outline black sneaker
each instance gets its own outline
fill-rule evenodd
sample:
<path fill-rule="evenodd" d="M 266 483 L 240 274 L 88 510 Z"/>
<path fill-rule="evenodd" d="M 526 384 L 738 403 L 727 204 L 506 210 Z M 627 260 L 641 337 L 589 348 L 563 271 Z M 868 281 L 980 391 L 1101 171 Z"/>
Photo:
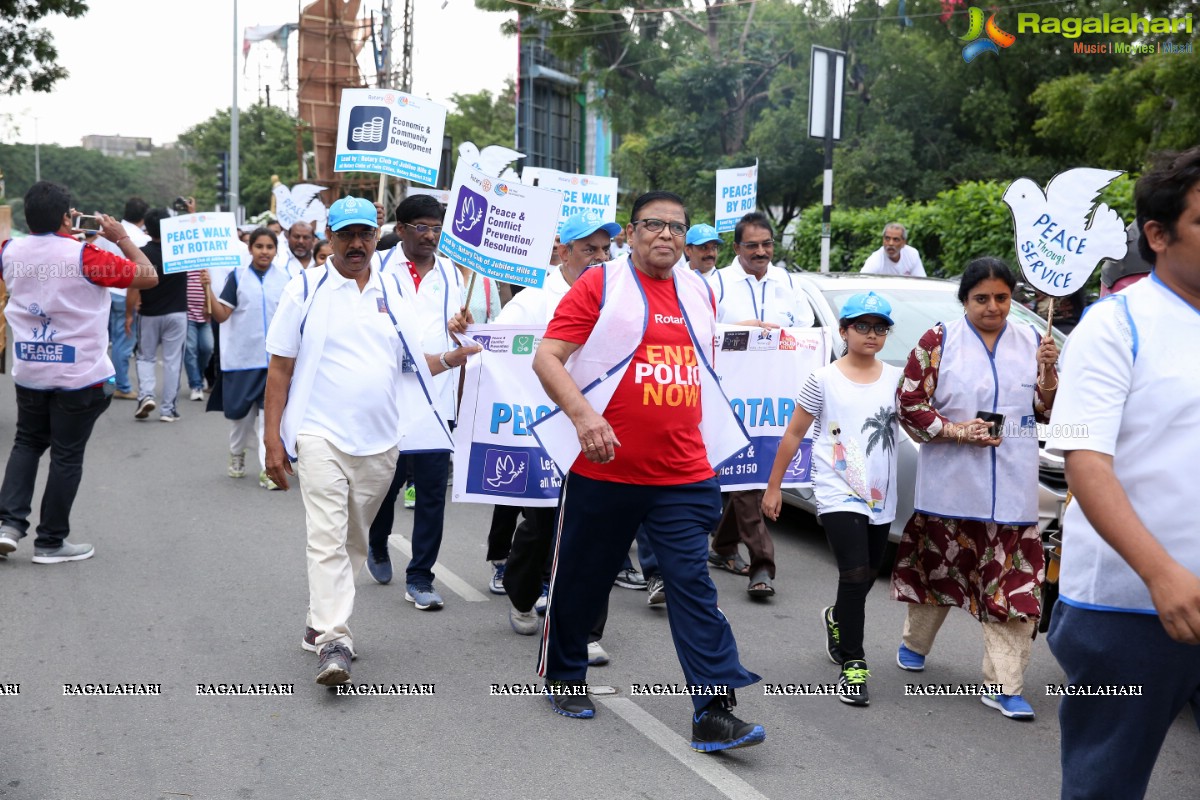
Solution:
<path fill-rule="evenodd" d="M 844 662 L 838 683 L 838 698 L 844 703 L 857 706 L 869 706 L 869 697 L 866 680 L 870 673 L 866 662 L 862 660 L 852 660 Z"/>
<path fill-rule="evenodd" d="M 554 710 L 558 713 L 571 718 L 588 719 L 594 717 L 595 707 L 587 692 L 587 682 L 582 680 L 547 680 L 545 686 L 545 693 Z"/>
<path fill-rule="evenodd" d="M 831 661 L 839 666 L 843 664 L 844 658 L 840 650 L 840 629 L 834 617 L 834 606 L 829 606 L 822 611 L 822 618 L 826 635 L 826 643 L 827 653 Z"/>
<path fill-rule="evenodd" d="M 350 650 L 344 645 L 334 642 L 324 646 L 319 655 L 319 668 L 316 682 L 321 685 L 328 686 L 336 686 L 350 681 L 350 664 L 352 657 Z"/>
<path fill-rule="evenodd" d="M 742 721 L 731 712 L 736 703 L 732 695 L 728 697 L 717 697 L 700 711 L 694 713 L 692 721 L 692 735 L 691 748 L 699 752 L 714 752 L 756 745 L 765 741 L 766 736 L 764 728 L 760 725 Z"/>
<path fill-rule="evenodd" d="M 315 654 L 318 650 L 316 642 L 320 632 L 311 627 L 306 626 L 301 645 L 302 649 Z"/>

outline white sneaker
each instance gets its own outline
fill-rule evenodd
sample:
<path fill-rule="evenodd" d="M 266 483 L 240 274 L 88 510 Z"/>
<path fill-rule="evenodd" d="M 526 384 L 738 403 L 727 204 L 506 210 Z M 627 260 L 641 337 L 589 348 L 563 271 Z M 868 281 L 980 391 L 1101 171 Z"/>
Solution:
<path fill-rule="evenodd" d="M 244 478 L 245 474 L 245 451 L 238 453 L 231 453 L 229 461 L 228 475 L 232 478 Z"/>
<path fill-rule="evenodd" d="M 589 642 L 587 647 L 588 657 L 588 666 L 601 666 L 609 663 L 610 657 L 598 641 L 596 642 Z"/>
<path fill-rule="evenodd" d="M 193 388 L 190 392 L 190 401 L 203 401 L 204 397 L 203 389 L 198 388 Z"/>

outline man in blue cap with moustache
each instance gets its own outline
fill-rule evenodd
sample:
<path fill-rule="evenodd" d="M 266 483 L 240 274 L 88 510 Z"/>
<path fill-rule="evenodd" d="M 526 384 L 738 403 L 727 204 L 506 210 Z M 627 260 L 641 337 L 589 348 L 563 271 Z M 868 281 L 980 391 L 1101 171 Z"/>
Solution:
<path fill-rule="evenodd" d="M 685 239 L 685 251 L 690 267 L 706 280 L 712 289 L 719 304 L 723 293 L 722 282 L 715 267 L 717 257 L 721 247 L 722 240 L 715 227 L 701 223 L 690 226 Z"/>

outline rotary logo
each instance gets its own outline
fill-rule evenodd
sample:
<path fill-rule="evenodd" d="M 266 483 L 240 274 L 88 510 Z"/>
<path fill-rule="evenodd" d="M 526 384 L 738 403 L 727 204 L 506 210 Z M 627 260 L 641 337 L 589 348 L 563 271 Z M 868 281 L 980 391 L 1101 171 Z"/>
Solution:
<path fill-rule="evenodd" d="M 491 181 L 485 178 L 481 183 L 481 187 L 485 192 L 490 190 L 492 186 Z"/>
<path fill-rule="evenodd" d="M 390 93 L 384 96 L 384 102 L 390 106 L 395 100 L 395 96 Z"/>

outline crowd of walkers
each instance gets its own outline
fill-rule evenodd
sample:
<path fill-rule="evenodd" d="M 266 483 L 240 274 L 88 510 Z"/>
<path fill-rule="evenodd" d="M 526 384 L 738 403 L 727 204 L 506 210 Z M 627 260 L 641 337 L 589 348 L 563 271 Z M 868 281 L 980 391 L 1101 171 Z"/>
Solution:
<path fill-rule="evenodd" d="M 557 409 L 535 425 L 539 441 L 565 470 L 557 509 L 497 508 L 488 540 L 492 592 L 508 596 L 512 631 L 541 638 L 536 663 L 552 710 L 573 719 L 594 717 L 587 670 L 609 661 L 602 643 L 613 584 L 648 590 L 648 604 L 664 607 L 693 709 L 691 747 L 707 753 L 762 743 L 766 730 L 735 715 L 736 691 L 760 680 L 743 662 L 708 570 L 715 567 L 746 576 L 749 596 L 765 601 L 775 594 L 776 560 L 765 521 L 781 514 L 783 477 L 805 441 L 810 443 L 816 508 L 838 566 L 830 604 L 816 610 L 842 703 L 868 707 L 871 663 L 864 641 L 866 597 L 878 578 L 898 504 L 897 455 L 901 428 L 920 445 L 914 498 L 890 578 L 891 596 L 907 606 L 893 661 L 902 671 L 924 671 L 950 608 L 963 608 L 982 624 L 981 701 L 1010 719 L 1033 719 L 1023 683 L 1045 601 L 1046 562 L 1038 520 L 1039 423 L 1053 423 L 1048 450 L 1064 455 L 1073 500 L 1065 516 L 1062 584 L 1048 639 L 1072 686 L 1138 684 L 1140 697 L 1066 696 L 1060 705 L 1065 797 L 1141 796 L 1169 725 L 1187 702 L 1200 710 L 1200 539 L 1186 522 L 1188 434 L 1200 404 L 1200 377 L 1178 359 L 1200 326 L 1200 148 L 1166 159 L 1136 183 L 1138 250 L 1153 274 L 1067 321 L 1074 329 L 1061 354 L 1051 334 L 1009 320 L 1018 276 L 1002 259 L 981 256 L 965 265 L 957 290 L 964 314 L 925 330 L 900 368 L 878 357 L 900 314 L 882 291 L 855 293 L 836 310 L 841 354 L 795 387 L 796 405 L 764 489 L 722 493 L 714 468 L 746 445 L 745 433 L 715 378 L 717 323 L 769 328 L 810 326 L 816 319 L 795 274 L 771 263 L 776 232 L 764 214 L 748 213 L 734 229 L 734 262 L 717 269 L 718 233 L 692 221 L 680 196 L 659 190 L 638 197 L 625 227 L 589 211 L 564 221 L 544 287 L 519 291 L 468 275 L 436 251 L 445 209 L 429 195 L 411 195 L 396 210 L 394 235 L 380 239 L 383 209 L 351 196 L 333 203 L 324 232 L 302 222 L 279 234 L 264 226 L 247 232 L 243 265 L 228 271 L 163 272 L 159 225 L 168 213 L 131 198 L 121 221 L 102 215 L 96 244 L 76 240 L 67 190 L 41 181 L 24 198 L 30 237 L 4 243 L 1 260 L 14 341 L 17 430 L 0 494 L 0 556 L 13 552 L 28 532 L 37 463 L 48 448 L 52 466 L 39 517 L 33 562 L 46 564 L 88 559 L 93 546 L 69 541 L 70 515 L 92 426 L 114 397 L 134 401 L 134 419 L 181 420 L 179 388 L 185 373 L 189 398 L 230 419 L 228 476 L 245 477 L 247 450 L 257 449 L 259 484 L 270 491 L 298 484 L 306 514 L 309 599 L 301 646 L 317 654 L 319 685 L 348 683 L 357 646 L 350 627 L 356 578 L 363 568 L 380 584 L 393 581 L 390 541 L 398 499 L 415 511 L 404 597 L 422 612 L 444 607 L 433 573 L 442 539 L 460 370 L 480 348 L 465 333 L 473 321 L 547 326 L 530 367 Z M 901 226 L 892 224 L 870 271 L 924 274 Z M 655 404 L 646 382 L 699 386 L 679 408 Z M 679 353 L 691 370 L 653 370 L 663 347 Z M 136 392 L 129 372 L 130 341 L 136 341 Z M 613 257 L 617 235 L 628 253 Z"/>

